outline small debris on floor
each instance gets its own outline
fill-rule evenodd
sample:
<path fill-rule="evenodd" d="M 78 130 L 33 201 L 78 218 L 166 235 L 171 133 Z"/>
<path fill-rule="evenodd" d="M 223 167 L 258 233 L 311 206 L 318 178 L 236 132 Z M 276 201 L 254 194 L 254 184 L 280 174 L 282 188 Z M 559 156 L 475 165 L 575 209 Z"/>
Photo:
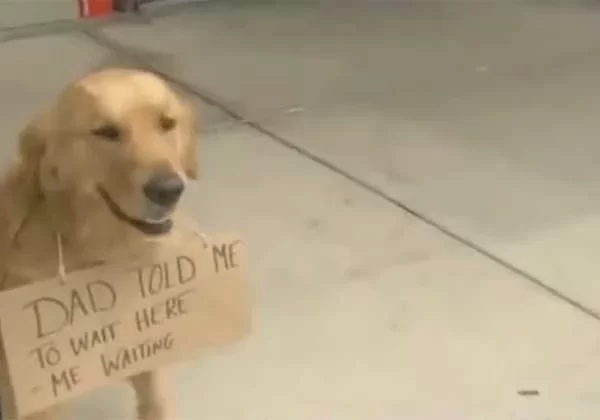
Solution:
<path fill-rule="evenodd" d="M 539 392 L 538 390 L 530 389 L 528 390 L 519 390 L 518 393 L 519 395 L 524 396 L 539 396 Z"/>
<path fill-rule="evenodd" d="M 301 107 L 291 107 L 293 108 L 289 108 L 284 111 L 285 114 L 299 113 L 304 111 L 305 110 Z"/>

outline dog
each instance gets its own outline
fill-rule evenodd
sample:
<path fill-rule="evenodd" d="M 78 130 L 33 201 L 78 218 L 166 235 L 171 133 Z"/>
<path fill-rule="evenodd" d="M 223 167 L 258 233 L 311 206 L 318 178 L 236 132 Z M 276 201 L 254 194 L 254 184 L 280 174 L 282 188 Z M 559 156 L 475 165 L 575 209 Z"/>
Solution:
<path fill-rule="evenodd" d="M 173 227 L 177 208 L 188 182 L 197 179 L 197 149 L 198 121 L 196 108 L 159 76 L 142 70 L 111 68 L 90 73 L 67 86 L 53 103 L 34 118 L 20 133 L 17 156 L 0 183 L 0 291 L 57 275 L 62 261 L 67 271 L 84 268 L 106 261 L 110 254 L 126 246 L 134 248 L 148 240 L 168 233 Z M 138 420 L 165 420 L 167 400 L 161 372 L 152 371 L 129 378 L 136 395 Z M 61 410 L 58 406 L 30 416 L 28 420 L 60 420 Z M 10 392 L 6 385 L 2 392 Z"/>

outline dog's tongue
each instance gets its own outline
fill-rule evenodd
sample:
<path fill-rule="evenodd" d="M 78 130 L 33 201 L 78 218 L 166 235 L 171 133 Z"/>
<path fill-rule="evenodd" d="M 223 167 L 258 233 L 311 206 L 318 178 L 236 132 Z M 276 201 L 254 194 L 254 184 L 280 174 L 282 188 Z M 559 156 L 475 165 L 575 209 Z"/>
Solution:
<path fill-rule="evenodd" d="M 133 225 L 144 233 L 150 235 L 157 235 L 169 233 L 173 226 L 173 220 L 169 219 L 161 223 L 151 223 L 139 221 L 132 221 L 132 225 Z"/>

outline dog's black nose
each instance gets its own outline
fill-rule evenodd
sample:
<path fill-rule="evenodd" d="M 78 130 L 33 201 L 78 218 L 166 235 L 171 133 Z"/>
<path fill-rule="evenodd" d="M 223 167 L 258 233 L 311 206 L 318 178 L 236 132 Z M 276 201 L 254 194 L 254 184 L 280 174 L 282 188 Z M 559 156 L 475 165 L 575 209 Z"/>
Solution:
<path fill-rule="evenodd" d="M 152 177 L 144 186 L 143 190 L 147 198 L 156 204 L 166 207 L 174 205 L 180 197 L 184 189 L 184 184 L 182 179 L 175 173 L 161 173 Z"/>

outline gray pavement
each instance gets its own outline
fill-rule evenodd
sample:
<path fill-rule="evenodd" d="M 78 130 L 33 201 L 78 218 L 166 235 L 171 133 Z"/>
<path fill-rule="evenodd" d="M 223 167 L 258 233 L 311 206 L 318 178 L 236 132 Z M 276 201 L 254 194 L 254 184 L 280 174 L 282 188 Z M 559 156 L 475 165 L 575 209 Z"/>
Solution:
<path fill-rule="evenodd" d="M 51 21 L 74 19 L 78 17 L 78 7 L 76 1 L 68 0 L 0 0 L 0 29 L 29 25 L 39 24 Z"/>
<path fill-rule="evenodd" d="M 140 64 L 163 73 L 198 100 L 206 122 L 202 140 L 202 180 L 187 197 L 186 206 L 208 230 L 239 229 L 248 240 L 254 257 L 253 290 L 256 303 L 255 331 L 247 340 L 219 354 L 208 354 L 174 369 L 173 401 L 178 410 L 176 419 L 370 419 L 375 418 L 440 419 L 591 420 L 600 416 L 600 259 L 600 199 L 596 198 L 600 97 L 599 71 L 600 5 L 579 4 L 409 2 L 339 3 L 255 3 L 207 1 L 128 23 L 31 28 L 0 40 L 2 121 L 6 138 L 0 157 L 9 158 L 19 126 L 69 80 L 94 68 L 115 64 Z M 100 420 L 132 417 L 131 394 L 118 386 L 94 392 L 73 404 L 73 418 Z M 538 396 L 522 396 L 521 390 L 538 390 Z"/>

